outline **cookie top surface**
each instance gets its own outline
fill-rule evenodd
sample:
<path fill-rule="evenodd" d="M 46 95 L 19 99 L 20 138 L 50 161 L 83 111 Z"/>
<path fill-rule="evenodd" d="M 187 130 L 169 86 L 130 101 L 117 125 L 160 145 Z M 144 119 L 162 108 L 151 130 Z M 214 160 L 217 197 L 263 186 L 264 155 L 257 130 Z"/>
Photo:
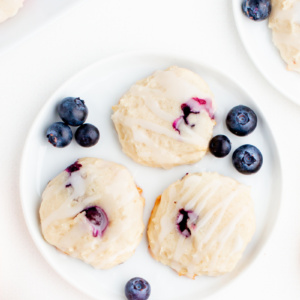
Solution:
<path fill-rule="evenodd" d="M 148 227 L 149 250 L 155 259 L 172 268 L 179 274 L 192 278 L 199 275 L 217 276 L 232 271 L 253 235 L 255 228 L 255 219 L 253 203 L 248 187 L 230 178 L 214 173 L 196 173 L 190 174 L 170 185 L 157 200 L 152 212 Z"/>
<path fill-rule="evenodd" d="M 282 58 L 287 64 L 287 69 L 290 70 L 296 71 L 300 73 L 300 0 L 272 0 L 272 9 L 269 20 L 269 26 L 272 30 L 273 42 L 280 52 Z"/>
<path fill-rule="evenodd" d="M 125 167 L 114 163 L 95 158 L 81 158 L 49 182 L 42 195 L 42 202 L 40 208 L 40 215 L 42 231 L 45 239 L 64 253 L 80 259 L 92 265 L 97 268 L 106 269 L 123 262 L 131 256 L 141 239 L 144 228 L 143 217 L 144 200 L 140 194 L 131 175 Z"/>
<path fill-rule="evenodd" d="M 121 98 L 118 105 L 114 106 L 112 118 L 123 150 L 127 155 L 140 164 L 155 167 L 170 168 L 177 165 L 188 164 L 198 161 L 205 155 L 215 122 L 214 118 L 215 108 L 214 96 L 205 81 L 197 74 L 187 69 L 173 66 L 164 71 L 156 71 L 150 76 L 134 84 Z"/>
<path fill-rule="evenodd" d="M 5 21 L 10 18 L 16 15 L 19 10 L 23 5 L 24 0 L 0 0 L 0 23 Z"/>

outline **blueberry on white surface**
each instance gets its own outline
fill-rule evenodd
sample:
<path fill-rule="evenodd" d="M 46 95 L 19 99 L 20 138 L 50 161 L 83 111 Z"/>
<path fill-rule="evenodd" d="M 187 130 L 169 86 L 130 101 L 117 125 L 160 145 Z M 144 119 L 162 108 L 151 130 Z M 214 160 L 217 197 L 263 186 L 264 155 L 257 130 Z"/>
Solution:
<path fill-rule="evenodd" d="M 259 149 L 252 145 L 247 144 L 241 146 L 235 150 L 233 154 L 232 159 L 233 164 L 237 171 L 243 174 L 247 175 L 255 173 L 259 171 L 263 163 L 263 157 Z"/>
<path fill-rule="evenodd" d="M 93 236 L 96 237 L 98 236 L 101 238 L 108 225 L 108 218 L 105 212 L 101 207 L 97 206 L 94 206 L 84 209 L 86 219 L 87 218 L 91 225 L 93 229 Z"/>
<path fill-rule="evenodd" d="M 84 147 L 90 147 L 95 145 L 99 141 L 100 135 L 99 130 L 94 125 L 87 123 L 82 125 L 76 130 L 75 135 L 75 139 L 79 145 L 80 145 Z"/>
<path fill-rule="evenodd" d="M 83 124 L 85 122 L 88 115 L 88 110 L 85 104 L 85 102 L 78 97 L 78 98 L 71 97 L 67 97 L 62 100 L 59 104 L 57 110 L 60 117 L 67 125 L 74 126 L 79 126 Z"/>
<path fill-rule="evenodd" d="M 242 10 L 245 15 L 249 18 L 255 21 L 259 21 L 264 20 L 269 17 L 269 16 L 271 12 L 271 0 L 244 0 L 242 3 Z"/>
<path fill-rule="evenodd" d="M 223 135 L 218 135 L 214 137 L 213 137 L 210 142 L 209 145 L 210 152 L 215 156 L 219 158 L 221 158 L 227 156 L 231 150 L 231 143 L 227 136 Z"/>
<path fill-rule="evenodd" d="M 62 122 L 57 122 L 50 125 L 50 126 L 47 130 L 46 136 L 47 136 L 49 143 L 50 143 L 55 147 L 61 148 L 66 146 L 70 144 L 73 136 L 71 129 L 69 126 Z"/>
<path fill-rule="evenodd" d="M 125 287 L 125 294 L 128 300 L 147 300 L 149 297 L 151 292 L 151 288 L 149 283 L 144 279 L 139 277 L 135 277 L 135 278 L 130 279 L 127 283 Z"/>

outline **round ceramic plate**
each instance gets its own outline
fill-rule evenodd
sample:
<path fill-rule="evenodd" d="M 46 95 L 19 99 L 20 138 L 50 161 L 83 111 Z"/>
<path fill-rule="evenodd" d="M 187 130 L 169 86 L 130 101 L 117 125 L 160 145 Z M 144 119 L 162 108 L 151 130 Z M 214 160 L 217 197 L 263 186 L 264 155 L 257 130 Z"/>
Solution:
<path fill-rule="evenodd" d="M 24 150 L 21 168 L 21 197 L 24 214 L 30 232 L 37 246 L 48 262 L 58 273 L 75 287 L 96 299 L 124 299 L 124 287 L 128 279 L 138 276 L 148 279 L 152 288 L 152 299 L 201 299 L 217 291 L 230 282 L 250 265 L 261 250 L 271 232 L 278 212 L 281 192 L 281 168 L 276 145 L 273 139 L 271 130 L 259 108 L 249 95 L 231 79 L 216 70 L 195 61 L 167 54 L 140 54 L 135 53 L 117 56 L 97 62 L 70 79 L 57 90 L 40 111 L 29 133 Z M 134 255 L 126 262 L 109 270 L 97 270 L 78 260 L 67 256 L 45 242 L 42 236 L 39 221 L 38 212 L 41 201 L 41 195 L 47 183 L 51 179 L 80 157 L 97 157 L 123 164 L 131 171 L 138 186 L 142 188 L 146 202 L 143 222 L 147 224 L 155 199 L 165 188 L 188 172 L 215 171 L 234 178 L 252 187 L 257 223 L 256 233 L 235 270 L 230 274 L 214 278 L 202 276 L 193 280 L 179 276 L 168 267 L 156 262 L 149 254 L 145 234 Z M 132 84 L 159 69 L 164 69 L 172 65 L 185 67 L 201 75 L 207 82 L 215 95 L 217 106 L 215 134 L 223 133 L 231 139 L 233 150 L 243 144 L 248 143 L 256 145 L 264 155 L 264 163 L 262 169 L 255 175 L 247 176 L 239 174 L 231 164 L 231 153 L 227 158 L 219 159 L 208 153 L 201 162 L 192 165 L 186 165 L 167 170 L 145 167 L 134 162 L 123 153 L 111 120 L 112 106 L 118 103 L 119 98 Z M 97 126 L 102 134 L 99 143 L 91 148 L 82 148 L 73 141 L 68 147 L 61 149 L 55 148 L 47 142 L 45 135 L 47 127 L 52 123 L 59 120 L 56 111 L 57 103 L 66 96 L 78 96 L 84 99 L 89 109 L 88 122 Z M 236 137 L 227 130 L 224 121 L 227 113 L 234 105 L 244 104 L 253 108 L 258 116 L 258 127 L 249 137 Z"/>
<path fill-rule="evenodd" d="M 300 105 L 300 74 L 296 72 L 287 70 L 286 64 L 282 59 L 278 50 L 272 42 L 272 31 L 268 27 L 268 20 L 257 22 L 251 20 L 244 15 L 241 9 L 242 0 L 232 0 L 233 9 L 233 13 L 237 29 L 241 39 L 248 54 L 258 69 L 269 82 L 270 84 L 284 95 L 296 103 Z"/>

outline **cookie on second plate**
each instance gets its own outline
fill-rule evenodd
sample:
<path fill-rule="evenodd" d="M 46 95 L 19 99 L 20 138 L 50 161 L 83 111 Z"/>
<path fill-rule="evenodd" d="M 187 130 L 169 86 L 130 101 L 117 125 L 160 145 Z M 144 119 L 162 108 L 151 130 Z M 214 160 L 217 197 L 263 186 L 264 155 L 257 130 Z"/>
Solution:
<path fill-rule="evenodd" d="M 14 16 L 18 13 L 19 9 L 22 8 L 24 0 L 0 0 L 0 23 L 1 23 Z"/>
<path fill-rule="evenodd" d="M 137 162 L 144 165 L 154 167 L 170 168 L 177 165 L 190 164 L 198 161 L 204 156 L 208 149 L 208 143 L 212 136 L 213 127 L 216 123 L 214 119 L 215 107 L 214 97 L 206 82 L 197 74 L 187 69 L 172 66 L 164 71 L 157 71 L 152 75 L 134 84 L 121 98 L 118 105 L 114 106 L 112 118 L 123 150 L 127 155 Z"/>
<path fill-rule="evenodd" d="M 248 187 L 230 178 L 214 173 L 195 173 L 190 174 L 170 185 L 156 201 L 149 222 L 147 231 L 150 251 L 153 257 L 164 264 L 169 266 L 179 274 L 192 278 L 199 275 L 217 276 L 232 271 L 241 257 L 255 230 L 255 219 L 253 203 Z"/>
<path fill-rule="evenodd" d="M 42 195 L 42 201 L 40 209 L 40 215 L 42 232 L 46 241 L 68 255 L 80 259 L 96 268 L 107 269 L 126 261 L 134 252 L 142 237 L 144 226 L 142 218 L 143 216 L 144 200 L 140 194 L 140 189 L 137 188 L 131 175 L 126 168 L 118 164 L 95 158 L 81 158 L 49 182 Z"/>

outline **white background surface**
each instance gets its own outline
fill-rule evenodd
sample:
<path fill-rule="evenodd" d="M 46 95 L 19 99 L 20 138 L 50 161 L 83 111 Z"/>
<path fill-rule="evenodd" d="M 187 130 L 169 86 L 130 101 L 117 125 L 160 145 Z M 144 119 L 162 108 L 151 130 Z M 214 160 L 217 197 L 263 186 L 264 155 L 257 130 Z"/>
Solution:
<path fill-rule="evenodd" d="M 257 70 L 248 57 L 240 41 L 233 21 L 231 1 L 227 0 L 189 0 L 183 1 L 159 0 L 145 1 L 131 0 L 123 1 L 113 0 L 107 1 L 87 0 L 60 19 L 45 28 L 18 47 L 0 57 L 0 86 L 1 116 L 0 135 L 1 139 L 0 174 L 1 189 L 0 206 L 0 299 L 44 300 L 89 299 L 62 280 L 48 265 L 36 248 L 27 230 L 21 210 L 18 187 L 19 167 L 22 149 L 26 136 L 34 118 L 44 103 L 58 86 L 75 73 L 87 65 L 108 55 L 130 50 L 170 50 L 195 57 L 219 68 L 237 79 L 251 94 L 265 114 L 277 140 L 283 164 L 284 186 L 282 204 L 278 221 L 272 236 L 258 258 L 246 272 L 223 290 L 208 299 L 300 299 L 300 194 L 299 190 L 300 178 L 300 137 L 300 107 L 294 104 L 273 89 Z"/>

